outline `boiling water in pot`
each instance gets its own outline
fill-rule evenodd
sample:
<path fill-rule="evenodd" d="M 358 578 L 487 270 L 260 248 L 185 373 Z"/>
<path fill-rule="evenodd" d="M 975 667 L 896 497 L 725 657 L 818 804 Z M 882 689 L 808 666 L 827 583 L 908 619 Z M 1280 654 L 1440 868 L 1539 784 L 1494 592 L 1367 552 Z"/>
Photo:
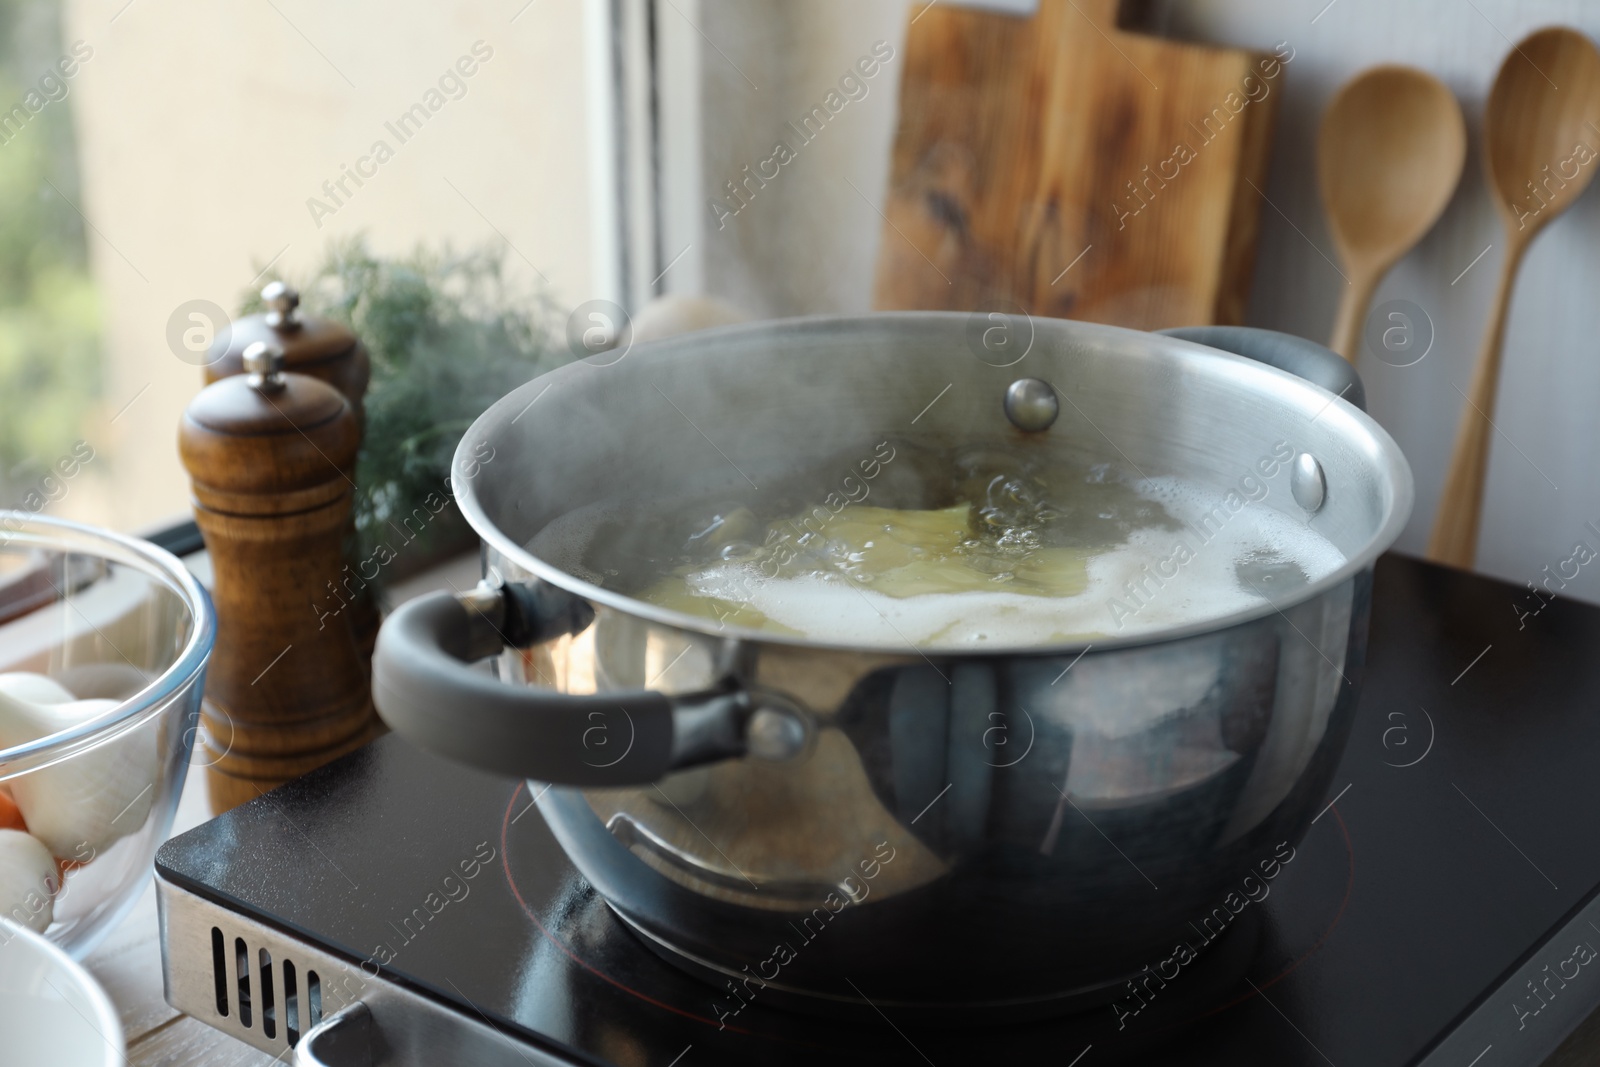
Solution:
<path fill-rule="evenodd" d="M 1274 509 L 1272 498 L 1287 496 L 1287 444 L 1270 456 L 1233 486 L 1220 488 L 1171 477 L 1144 477 L 1124 466 L 1057 451 L 1022 453 L 987 447 L 935 450 L 900 441 L 886 441 L 756 491 L 682 499 L 604 501 L 558 518 L 531 540 L 530 551 L 572 574 L 648 602 L 732 626 L 862 646 L 1019 647 L 1146 633 L 1232 614 L 1322 578 L 1345 562 L 1341 551 L 1298 519 Z"/>

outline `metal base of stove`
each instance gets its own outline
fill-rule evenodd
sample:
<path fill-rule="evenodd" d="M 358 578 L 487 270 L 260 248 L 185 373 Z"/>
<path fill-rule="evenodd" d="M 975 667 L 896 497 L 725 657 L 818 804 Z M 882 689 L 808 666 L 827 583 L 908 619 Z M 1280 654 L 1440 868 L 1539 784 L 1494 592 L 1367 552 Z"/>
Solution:
<path fill-rule="evenodd" d="M 476 1067 L 569 1067 L 576 1062 L 505 1034 L 482 1019 L 475 1019 L 390 979 L 379 980 L 304 939 L 297 938 L 171 883 L 157 874 L 165 999 L 175 1008 L 262 1051 L 302 1067 L 381 1067 L 432 1064 L 470 1064 Z"/>
<path fill-rule="evenodd" d="M 156 875 L 166 1000 L 174 1007 L 262 1051 L 302 1067 L 380 1067 L 428 1064 L 472 1064 L 476 1067 L 567 1067 L 576 1063 L 494 1027 L 485 1017 L 475 1018 L 388 977 L 354 966 L 309 940 L 254 919 Z M 979 1028 L 1000 1021 L 995 1009 L 1021 1011 L 1029 1019 L 1067 1015 L 1059 1034 L 1071 1035 L 1071 1011 L 1103 1006 L 1117 991 L 1111 988 L 1016 1005 L 985 1005 L 976 1014 L 960 1005 L 915 1006 L 829 998 L 769 985 L 762 998 L 773 1007 L 838 1018 L 874 1018 L 885 1006 L 903 1018 L 908 1007 L 922 1024 Z M 1162 1031 L 1213 1006 L 1218 994 L 1232 989 L 1251 964 L 1259 941 L 1259 924 L 1243 920 L 1198 960 L 1185 995 L 1162 1000 L 1157 1011 L 1140 1020 L 1142 1030 L 1160 1037 Z M 620 922 L 653 952 L 717 988 L 725 979 L 721 971 L 655 939 L 613 911 Z M 1137 1052 L 1146 1042 L 1129 1042 L 1123 1053 Z"/>

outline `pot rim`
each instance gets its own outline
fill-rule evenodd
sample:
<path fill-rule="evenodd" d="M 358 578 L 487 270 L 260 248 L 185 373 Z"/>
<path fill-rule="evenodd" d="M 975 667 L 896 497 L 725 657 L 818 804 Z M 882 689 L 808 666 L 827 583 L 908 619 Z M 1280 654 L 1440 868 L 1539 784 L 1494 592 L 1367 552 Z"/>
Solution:
<path fill-rule="evenodd" d="M 536 377 L 501 398 L 474 421 L 457 446 L 452 463 L 452 485 L 460 512 L 484 543 L 528 573 L 575 596 L 634 617 L 719 639 L 831 652 L 914 653 L 924 658 L 1037 655 L 1047 657 L 1147 646 L 1230 629 L 1314 600 L 1372 567 L 1399 536 L 1409 518 L 1415 498 L 1412 470 L 1396 442 L 1376 420 L 1338 395 L 1296 375 L 1243 356 L 1161 334 L 1089 322 L 1044 319 L 1071 324 L 1072 329 L 1112 337 L 1137 336 L 1144 343 L 1180 357 L 1213 359 L 1231 365 L 1229 374 L 1271 381 L 1278 393 L 1298 394 L 1317 419 L 1335 413 L 1372 439 L 1382 456 L 1380 473 L 1391 488 L 1383 519 L 1361 549 L 1334 571 L 1290 595 L 1231 613 L 1143 633 L 1022 646 L 912 645 L 900 649 L 787 635 L 736 625 L 728 625 L 651 604 L 586 581 L 538 557 L 503 532 L 484 512 L 467 471 L 474 447 L 557 379 L 594 369 L 581 360 Z M 942 323 L 963 328 L 971 316 L 961 311 L 898 311 L 865 314 L 797 317 L 729 325 L 641 344 L 632 355 L 693 351 L 695 341 L 751 333 L 769 337 L 851 329 L 878 322 Z"/>

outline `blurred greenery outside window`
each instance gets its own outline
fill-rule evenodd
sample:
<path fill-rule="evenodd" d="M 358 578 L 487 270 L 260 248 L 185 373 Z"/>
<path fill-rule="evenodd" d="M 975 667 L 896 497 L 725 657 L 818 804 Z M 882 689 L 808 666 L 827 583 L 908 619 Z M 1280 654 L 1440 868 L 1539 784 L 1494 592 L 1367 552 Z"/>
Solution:
<path fill-rule="evenodd" d="M 63 41 L 58 0 L 0 0 L 0 204 L 0 306 L 0 506 L 34 508 L 28 497 L 56 484 L 55 463 L 69 454 L 101 392 L 100 321 L 95 290 L 88 271 L 85 226 L 73 204 L 81 202 L 72 113 L 72 78 L 62 76 L 56 63 L 70 51 Z"/>

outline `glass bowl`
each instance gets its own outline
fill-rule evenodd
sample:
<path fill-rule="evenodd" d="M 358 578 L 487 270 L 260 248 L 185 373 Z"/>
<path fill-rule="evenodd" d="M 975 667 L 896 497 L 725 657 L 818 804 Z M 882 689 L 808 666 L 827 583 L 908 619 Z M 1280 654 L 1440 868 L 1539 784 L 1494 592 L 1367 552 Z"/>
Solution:
<path fill-rule="evenodd" d="M 215 617 L 209 597 L 176 557 L 147 542 L 76 523 L 0 509 L 0 676 L 20 672 L 46 676 L 78 700 L 105 699 L 115 703 L 42 737 L 14 703 L 0 703 L 0 916 L 42 933 L 76 959 L 85 956 L 117 923 L 145 887 L 156 849 L 170 833 L 197 729 L 206 666 L 215 640 Z M 0 679 L 13 695 L 40 682 Z"/>

